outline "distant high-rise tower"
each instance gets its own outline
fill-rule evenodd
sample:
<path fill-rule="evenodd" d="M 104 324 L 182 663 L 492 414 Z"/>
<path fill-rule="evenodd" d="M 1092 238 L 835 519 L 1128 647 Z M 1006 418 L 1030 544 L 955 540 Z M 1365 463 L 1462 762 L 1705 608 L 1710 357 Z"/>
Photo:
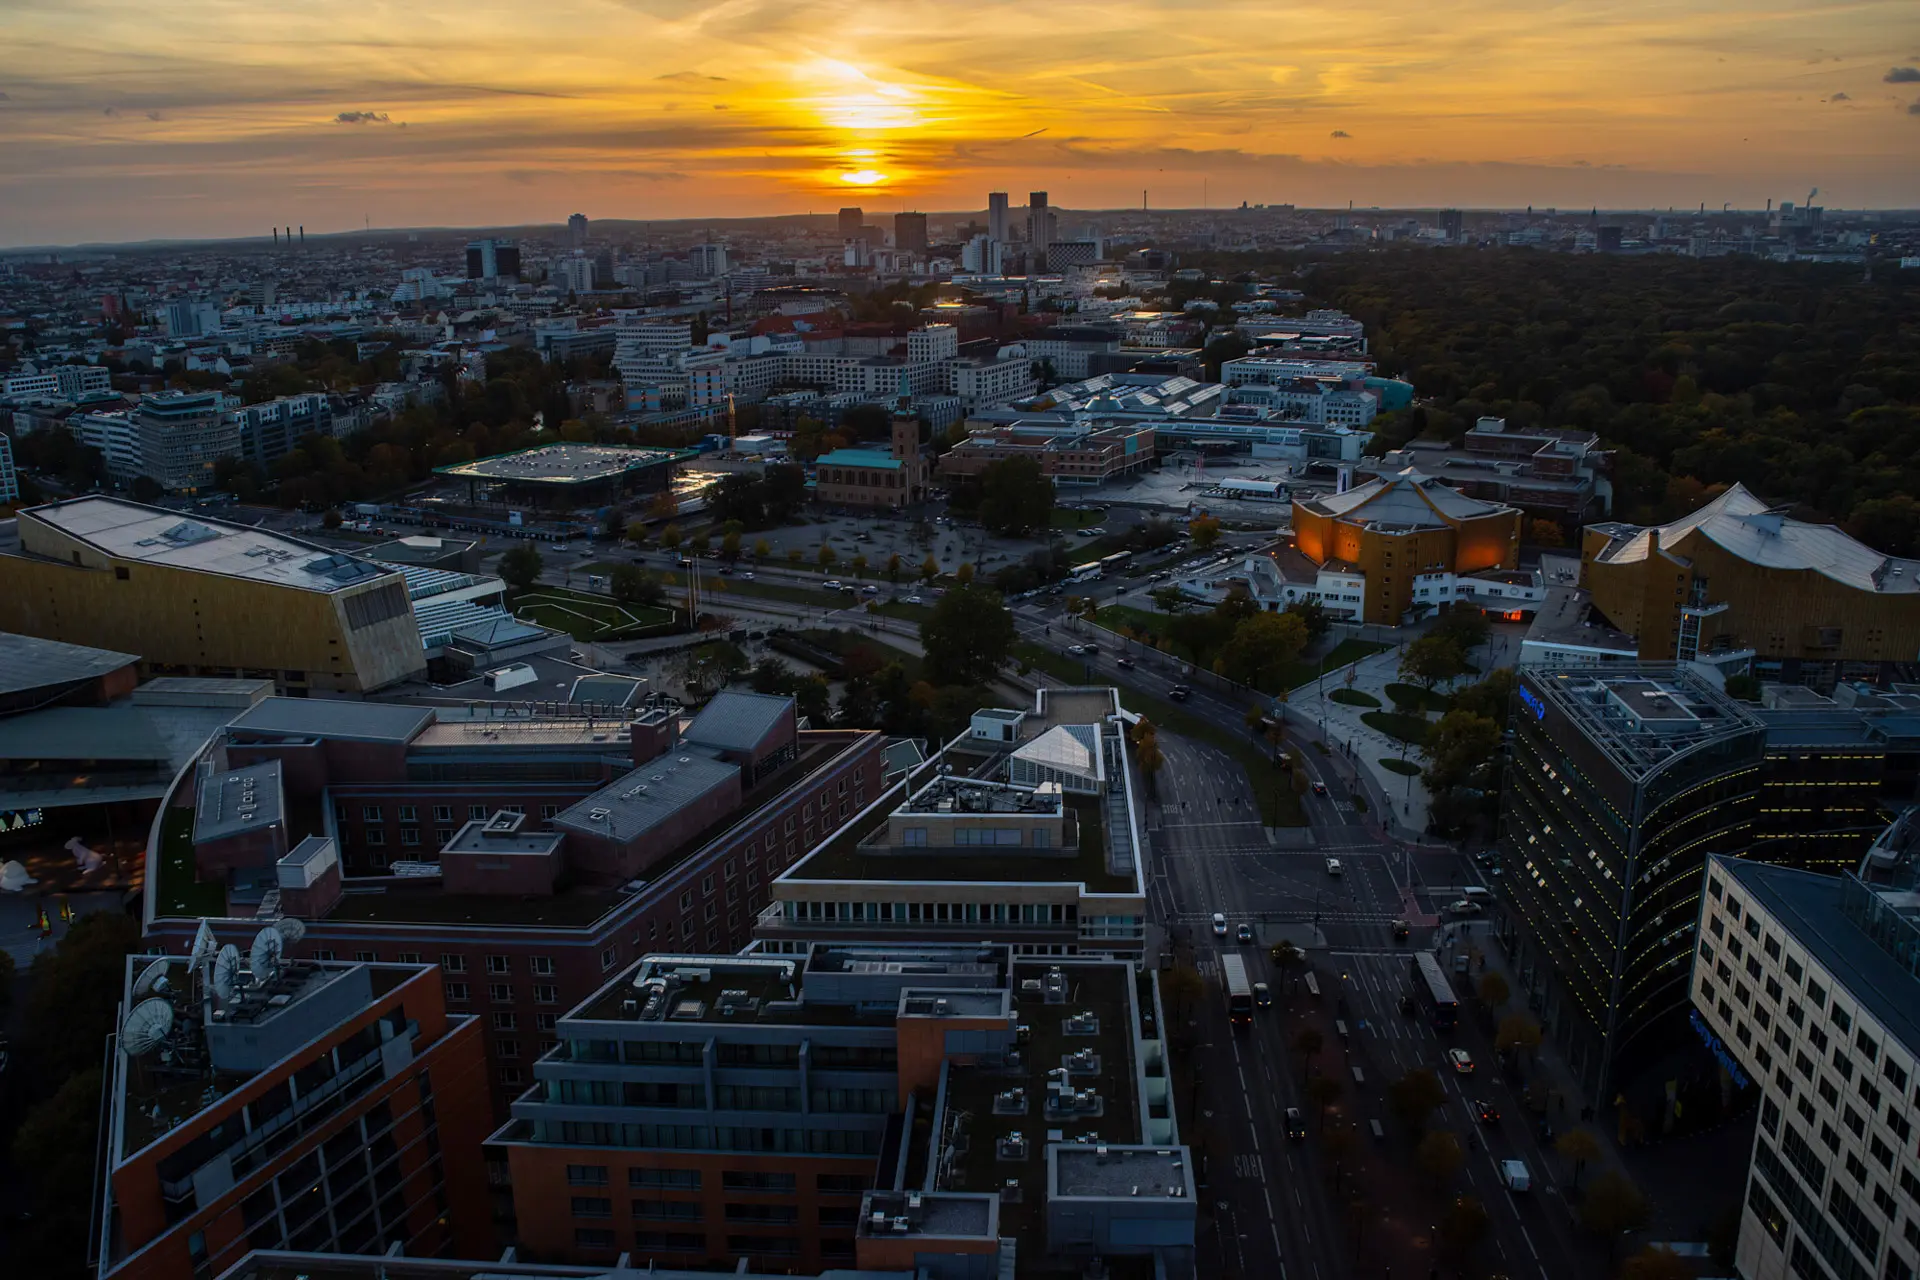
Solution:
<path fill-rule="evenodd" d="M 928 246 L 928 227 L 926 214 L 919 212 L 901 212 L 895 216 L 895 248 L 903 253 L 924 254 Z"/>
<path fill-rule="evenodd" d="M 1042 191 L 1030 192 L 1028 221 L 1029 269 L 1044 268 L 1046 252 L 1052 241 L 1052 214 L 1048 202 L 1048 193 Z"/>
<path fill-rule="evenodd" d="M 1463 216 L 1461 211 L 1457 209 L 1449 209 L 1442 212 L 1442 222 L 1445 238 L 1448 243 L 1460 243 L 1463 237 Z"/>
<path fill-rule="evenodd" d="M 839 236 L 844 240 L 859 237 L 864 223 L 864 213 L 860 207 L 842 207 L 838 213 L 837 227 Z"/>
<path fill-rule="evenodd" d="M 1008 194 L 1004 192 L 990 192 L 988 210 L 989 225 L 987 235 L 995 241 L 1004 244 L 1008 238 Z"/>
<path fill-rule="evenodd" d="M 468 243 L 466 251 L 467 278 L 472 279 L 518 278 L 520 271 L 520 251 L 516 242 L 508 239 L 488 239 Z"/>
<path fill-rule="evenodd" d="M 583 214 L 575 213 L 569 217 L 567 225 L 570 244 L 573 249 L 580 249 L 585 247 L 588 236 L 589 219 Z"/>

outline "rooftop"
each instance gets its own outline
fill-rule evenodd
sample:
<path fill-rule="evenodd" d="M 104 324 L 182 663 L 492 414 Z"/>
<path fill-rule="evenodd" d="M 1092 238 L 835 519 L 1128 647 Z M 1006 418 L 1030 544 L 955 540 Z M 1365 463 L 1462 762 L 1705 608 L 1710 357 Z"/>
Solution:
<path fill-rule="evenodd" d="M 29 636 L 0 632 L 0 695 L 95 679 L 138 662 L 140 656 Z"/>
<path fill-rule="evenodd" d="M 194 842 L 203 843 L 263 830 L 284 820 L 281 761 L 270 758 L 227 771 L 206 770 L 200 780 L 194 827 Z"/>
<path fill-rule="evenodd" d="M 645 1271 L 617 1271 L 605 1266 L 573 1266 L 517 1261 L 409 1258 L 384 1255 L 352 1255 L 253 1250 L 219 1280 L 640 1280 L 711 1280 L 714 1273 L 647 1264 Z M 914 1280 L 910 1272 L 842 1271 L 826 1271 L 822 1280 Z M 737 1280 L 773 1280 L 768 1273 L 728 1272 Z"/>
<path fill-rule="evenodd" d="M 632 843 L 716 789 L 739 784 L 740 767 L 699 754 L 681 754 L 658 757 L 559 812 L 552 822 L 555 827 L 598 836 L 623 844 Z"/>
<path fill-rule="evenodd" d="M 1156 1197 L 1161 1198 L 1190 1198 L 1194 1195 L 1189 1154 L 1184 1147 L 1119 1146 L 1097 1147 L 1081 1146 L 1059 1146 L 1049 1151 L 1049 1198 L 1095 1197 L 1106 1198 Z"/>
<path fill-rule="evenodd" d="M 961 1238 L 994 1239 L 997 1234 L 999 1199 L 996 1194 L 970 1194 L 873 1191 L 864 1196 L 858 1230 L 862 1235 L 884 1238 Z"/>
<path fill-rule="evenodd" d="M 565 486 L 616 479 L 630 472 L 687 460 L 695 456 L 692 451 L 574 443 L 558 443 L 436 468 L 436 472 L 456 478 Z"/>
<path fill-rule="evenodd" d="M 1685 539 L 1697 533 L 1737 557 L 1761 568 L 1817 572 L 1852 589 L 1881 593 L 1911 593 L 1920 590 L 1920 560 L 1889 557 L 1854 539 L 1837 526 L 1813 524 L 1793 519 L 1781 508 L 1772 508 L 1738 483 L 1699 509 L 1666 525 L 1641 528 L 1622 524 L 1603 526 L 1612 538 L 1595 558 L 1602 563 L 1630 563 L 1646 560 L 1657 538 L 1661 552 L 1677 553 Z"/>
<path fill-rule="evenodd" d="M 1711 864 L 1751 894 L 1833 978 L 1912 1054 L 1920 1055 L 1920 974 L 1915 973 L 1914 958 L 1920 955 L 1920 934 L 1913 928 L 1920 897 L 1909 890 L 1872 888 L 1852 875 L 1833 876 L 1716 855 Z"/>
<path fill-rule="evenodd" d="M 1310 512 L 1347 521 L 1393 528 L 1443 528 L 1462 520 L 1513 514 L 1515 509 L 1506 505 L 1472 498 L 1434 478 L 1410 469 L 1382 477 L 1344 492 L 1297 500 L 1297 505 Z"/>
<path fill-rule="evenodd" d="M 794 706 L 792 698 L 724 690 L 714 697 L 685 730 L 685 741 L 722 750 L 748 750 L 760 744 Z"/>
<path fill-rule="evenodd" d="M 411 741 L 435 721 L 433 710 L 387 703 L 308 698 L 273 697 L 264 700 L 232 720 L 230 729 L 238 734 L 264 736 L 315 737 L 388 744 L 403 744 Z"/>
<path fill-rule="evenodd" d="M 1535 613 L 1523 643 L 1527 645 L 1565 649 L 1576 648 L 1612 654 L 1638 655 L 1638 645 L 1633 637 L 1612 627 L 1593 610 L 1589 593 L 1583 589 L 1562 585 L 1548 585 L 1545 599 Z"/>
<path fill-rule="evenodd" d="M 903 465 L 902 461 L 894 458 L 883 448 L 845 448 L 834 450 L 816 459 L 816 466 L 837 466 L 888 469 L 900 469 Z"/>
<path fill-rule="evenodd" d="M 299 589 L 328 593 L 396 574 L 369 561 L 319 547 L 267 530 L 100 496 L 89 496 L 27 509 L 21 513 L 20 539 L 29 552 L 39 552 L 32 527 L 37 523 L 83 541 L 105 556 Z"/>
<path fill-rule="evenodd" d="M 1637 781 L 1707 742 L 1738 735 L 1762 733 L 1765 725 L 1752 709 L 1732 700 L 1700 676 L 1680 667 L 1621 663 L 1598 667 L 1557 668 L 1543 667 L 1522 668 L 1520 697 L 1537 718 L 1544 718 L 1546 706 L 1555 707 L 1610 758 L 1623 773 Z M 1525 700 L 1536 695 L 1541 704 L 1537 709 Z"/>

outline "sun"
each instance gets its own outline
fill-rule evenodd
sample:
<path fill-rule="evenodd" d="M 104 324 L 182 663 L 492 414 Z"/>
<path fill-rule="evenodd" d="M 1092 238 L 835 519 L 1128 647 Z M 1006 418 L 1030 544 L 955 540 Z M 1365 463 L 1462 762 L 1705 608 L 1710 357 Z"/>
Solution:
<path fill-rule="evenodd" d="M 885 173 L 872 169 L 862 169 L 839 173 L 839 181 L 850 186 L 869 187 L 885 183 L 888 177 Z"/>

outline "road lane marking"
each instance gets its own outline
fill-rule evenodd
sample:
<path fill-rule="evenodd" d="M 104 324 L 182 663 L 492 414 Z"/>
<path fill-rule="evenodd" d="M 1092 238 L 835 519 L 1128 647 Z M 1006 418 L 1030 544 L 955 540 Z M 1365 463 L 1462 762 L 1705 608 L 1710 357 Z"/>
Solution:
<path fill-rule="evenodd" d="M 1539 1261 L 1539 1256 L 1529 1233 L 1523 1224 L 1520 1229 L 1523 1237 L 1526 1241 L 1531 1252 L 1537 1261 Z"/>

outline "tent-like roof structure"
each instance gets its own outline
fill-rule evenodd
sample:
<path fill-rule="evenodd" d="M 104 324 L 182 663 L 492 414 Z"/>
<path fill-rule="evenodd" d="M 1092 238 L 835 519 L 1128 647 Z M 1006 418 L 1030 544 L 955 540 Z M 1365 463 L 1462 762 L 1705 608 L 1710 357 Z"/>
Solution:
<path fill-rule="evenodd" d="M 1595 558 L 1600 563 L 1621 564 L 1645 561 L 1657 541 L 1660 552 L 1682 556 L 1681 542 L 1697 533 L 1733 555 L 1759 567 L 1816 572 L 1856 590 L 1887 593 L 1920 591 L 1920 561 L 1887 556 L 1856 540 L 1837 526 L 1810 523 L 1790 518 L 1782 508 L 1773 508 L 1737 483 L 1702 507 L 1666 525 L 1642 527 L 1624 525 L 1606 526 L 1612 540 Z"/>
<path fill-rule="evenodd" d="M 1512 507 L 1471 497 L 1437 479 L 1410 468 L 1372 481 L 1345 492 L 1301 500 L 1299 505 L 1310 512 L 1351 522 L 1420 528 L 1442 528 L 1462 521 L 1510 513 Z"/>

